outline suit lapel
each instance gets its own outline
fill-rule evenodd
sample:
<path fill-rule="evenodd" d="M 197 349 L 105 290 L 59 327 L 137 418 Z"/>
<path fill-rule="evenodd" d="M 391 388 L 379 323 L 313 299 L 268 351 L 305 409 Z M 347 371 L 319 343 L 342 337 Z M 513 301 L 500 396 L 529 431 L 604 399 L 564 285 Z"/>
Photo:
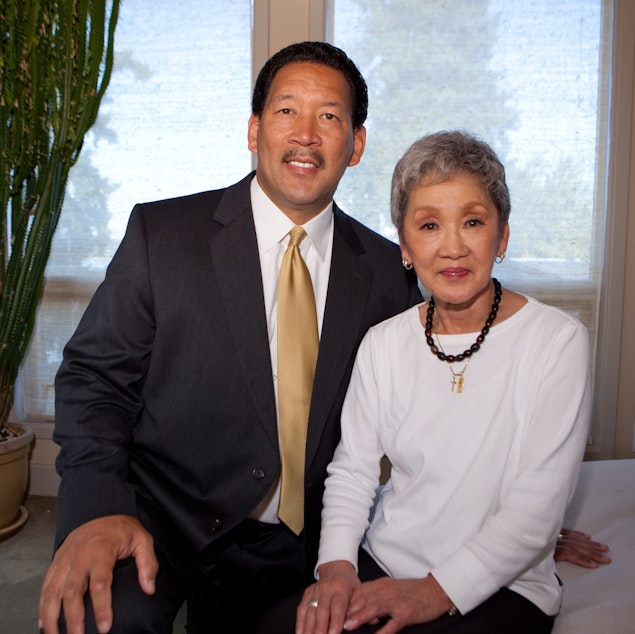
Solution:
<path fill-rule="evenodd" d="M 278 446 L 276 409 L 259 257 L 249 191 L 250 175 L 235 186 L 228 188 L 213 217 L 221 226 L 209 239 L 212 260 L 222 300 L 226 309 L 239 361 L 253 400 L 264 428 L 273 446 Z M 341 387 L 349 361 L 353 355 L 364 315 L 372 282 L 372 271 L 358 256 L 364 249 L 349 218 L 335 206 L 334 211 L 335 225 L 331 266 L 325 311 L 313 392 L 307 441 L 307 466 L 317 453 L 327 419 Z"/>
<path fill-rule="evenodd" d="M 353 354 L 363 318 L 372 281 L 372 272 L 361 260 L 358 256 L 364 250 L 348 217 L 335 207 L 335 226 L 331 267 L 325 312 L 314 384 L 307 441 L 307 466 L 311 462 L 318 450 L 325 424 L 344 378 L 349 360 Z"/>
<path fill-rule="evenodd" d="M 210 249 L 216 277 L 229 322 L 239 361 L 254 403 L 266 432 L 273 446 L 278 447 L 275 401 L 262 283 L 257 241 L 251 208 L 249 184 L 252 174 L 232 188 L 228 188 L 215 213 L 215 220 L 224 225 L 209 238 Z"/>

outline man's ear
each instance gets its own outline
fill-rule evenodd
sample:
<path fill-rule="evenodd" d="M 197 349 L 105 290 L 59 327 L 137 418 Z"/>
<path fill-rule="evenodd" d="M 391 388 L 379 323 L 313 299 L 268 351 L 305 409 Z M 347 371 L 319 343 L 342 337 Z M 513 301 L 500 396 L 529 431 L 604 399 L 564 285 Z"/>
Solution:
<path fill-rule="evenodd" d="M 365 148 L 366 136 L 366 130 L 364 126 L 360 126 L 354 131 L 353 138 L 354 145 L 353 147 L 353 151 L 348 163 L 349 168 L 350 167 L 357 165 L 360 161 Z"/>
<path fill-rule="evenodd" d="M 257 153 L 257 145 L 258 147 L 257 139 L 260 121 L 260 117 L 256 114 L 252 114 L 249 119 L 248 126 L 248 148 L 252 153 Z"/>

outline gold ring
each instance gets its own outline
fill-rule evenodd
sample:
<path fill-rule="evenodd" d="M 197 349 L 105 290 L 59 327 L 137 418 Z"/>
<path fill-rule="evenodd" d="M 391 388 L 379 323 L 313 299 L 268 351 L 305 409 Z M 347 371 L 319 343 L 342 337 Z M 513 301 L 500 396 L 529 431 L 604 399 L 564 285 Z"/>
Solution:
<path fill-rule="evenodd" d="M 309 601 L 307 605 L 309 606 L 307 607 L 317 608 L 318 606 L 318 600 L 316 599 Z"/>

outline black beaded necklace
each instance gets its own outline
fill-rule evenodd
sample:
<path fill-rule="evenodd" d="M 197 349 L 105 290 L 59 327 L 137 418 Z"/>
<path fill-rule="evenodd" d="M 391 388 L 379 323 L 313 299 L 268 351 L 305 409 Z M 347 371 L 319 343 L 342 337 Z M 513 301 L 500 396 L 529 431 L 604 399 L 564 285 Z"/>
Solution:
<path fill-rule="evenodd" d="M 458 362 L 468 359 L 479 350 L 496 318 L 498 309 L 502 295 L 502 287 L 500 283 L 496 278 L 491 278 L 494 284 L 495 290 L 494 298 L 489 315 L 474 344 L 462 353 L 457 355 L 447 355 L 436 345 L 432 335 L 433 321 L 433 317 L 435 310 L 435 301 L 433 296 L 431 296 L 428 304 L 425 331 L 426 340 L 432 353 L 436 355 L 439 360 L 449 363 Z"/>

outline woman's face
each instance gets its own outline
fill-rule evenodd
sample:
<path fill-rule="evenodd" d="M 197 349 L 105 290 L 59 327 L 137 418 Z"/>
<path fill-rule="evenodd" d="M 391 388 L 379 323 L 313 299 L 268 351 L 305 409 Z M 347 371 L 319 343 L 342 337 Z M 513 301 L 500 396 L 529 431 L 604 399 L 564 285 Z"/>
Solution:
<path fill-rule="evenodd" d="M 507 222 L 501 231 L 497 209 L 476 177 L 467 173 L 458 173 L 447 181 L 435 183 L 433 179 L 428 179 L 411 192 L 405 214 L 403 229 L 400 238 L 403 259 L 414 265 L 415 270 L 424 287 L 434 296 L 437 306 L 471 307 L 481 296 L 490 302 L 489 293 L 491 274 L 496 255 L 506 251 L 509 234 Z"/>

